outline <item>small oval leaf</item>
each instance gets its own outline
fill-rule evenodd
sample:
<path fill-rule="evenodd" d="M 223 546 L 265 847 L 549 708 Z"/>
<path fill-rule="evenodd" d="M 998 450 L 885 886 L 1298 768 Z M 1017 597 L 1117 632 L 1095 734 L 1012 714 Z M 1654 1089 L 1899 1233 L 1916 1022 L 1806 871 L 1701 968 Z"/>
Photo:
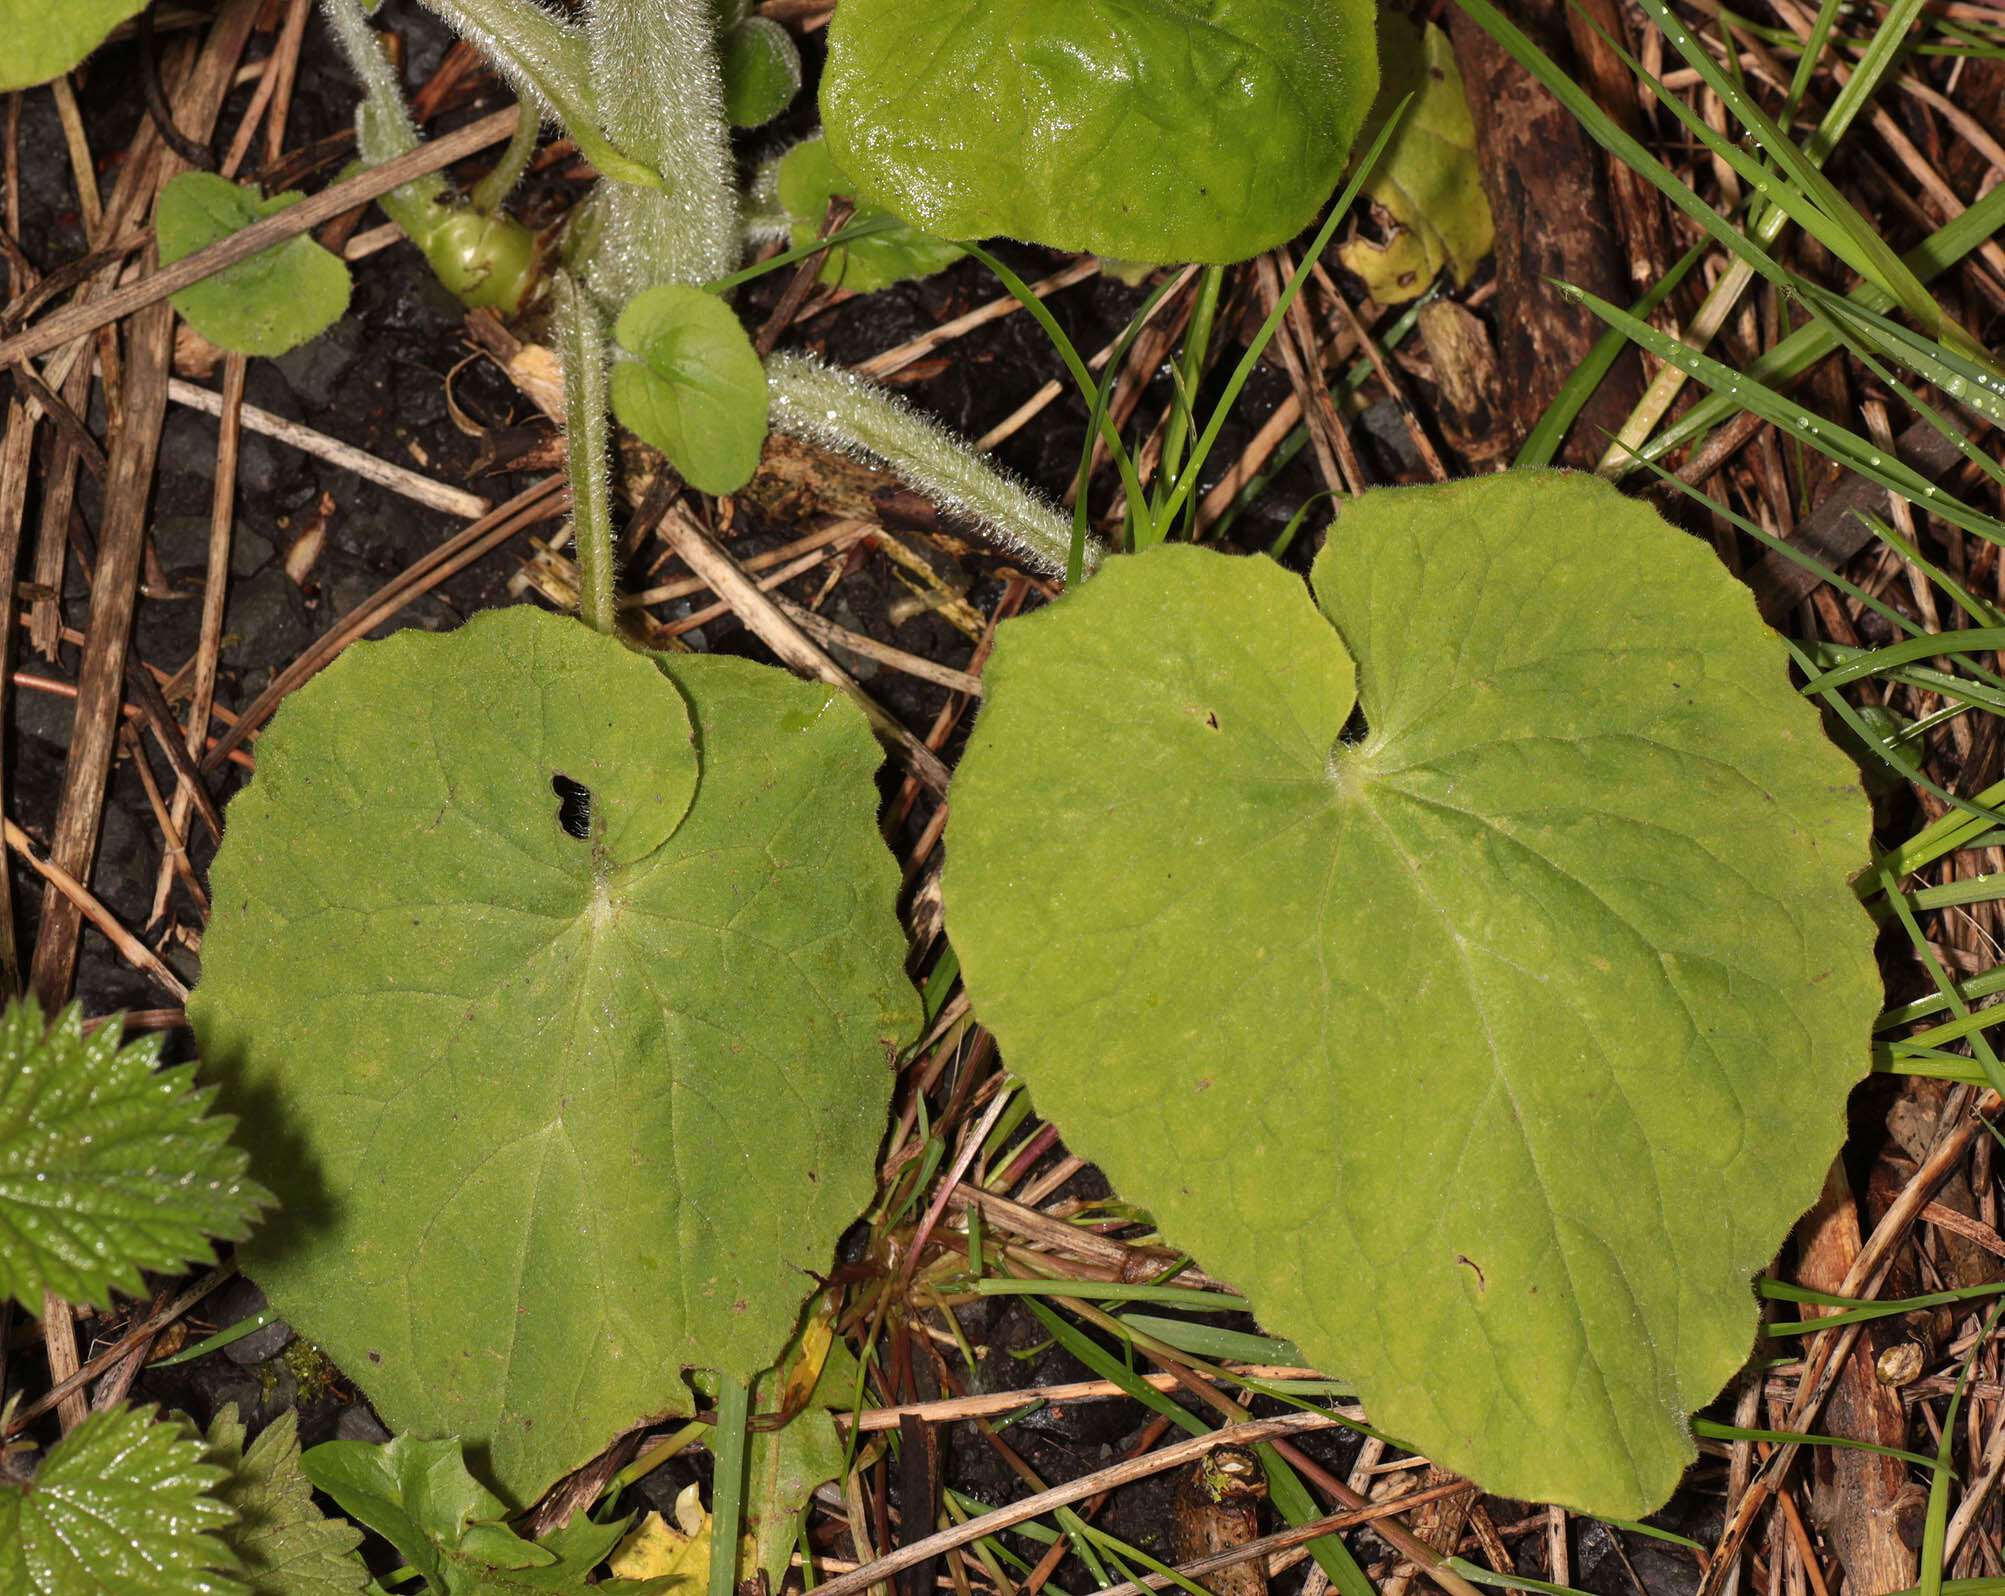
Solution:
<path fill-rule="evenodd" d="M 171 296 L 172 304 L 204 338 L 242 355 L 279 355 L 321 334 L 347 310 L 351 282 L 345 264 L 310 237 L 302 235 L 271 246 Z M 183 172 L 165 186 L 155 211 L 160 263 L 168 266 L 298 201 L 302 195 L 294 190 L 261 200 L 255 188 L 239 186 L 211 173 Z"/>
<path fill-rule="evenodd" d="M 723 33 L 718 41 L 727 117 L 737 127 L 752 128 L 764 125 L 787 107 L 802 86 L 802 67 L 799 52 L 790 34 L 777 21 L 750 15 Z"/>
<path fill-rule="evenodd" d="M 856 196 L 938 237 L 972 239 L 996 235 L 1138 261 L 1235 261 L 1288 240 L 1311 220 L 1339 179 L 1377 83 L 1372 6 L 1359 0 L 1057 0 L 845 0 L 832 21 L 819 101 L 835 164 L 856 183 Z"/>
<path fill-rule="evenodd" d="M 444 637 L 414 632 L 355 648 L 290 700 L 260 742 L 257 779 L 231 804 L 191 1022 L 229 1101 L 259 1106 L 245 1139 L 283 1203 L 280 1220 L 239 1256 L 282 1313 L 366 1389 L 389 1425 L 425 1436 L 464 1435 L 494 1487 L 519 1506 L 644 1415 L 690 1407 L 680 1367 L 712 1367 L 747 1380 L 779 1353 L 810 1282 L 870 1193 L 897 1046 L 918 1024 L 894 907 L 899 875 L 875 828 L 877 745 L 848 701 L 772 669 L 709 655 L 653 661 L 569 619 L 518 608 L 486 613 Z M 589 792 L 587 835 L 566 830 L 559 775 Z"/>
<path fill-rule="evenodd" d="M 1784 649 L 1709 549 L 1594 477 L 1515 472 L 1436 488 L 1377 490 L 1347 506 L 1314 570 L 1320 612 L 1275 564 L 1171 545 L 1116 562 L 1057 606 L 999 629 L 980 720 L 955 780 L 945 893 L 948 923 L 976 1011 L 1072 1146 L 1323 1369 L 1354 1380 L 1375 1423 L 1498 1494 L 1632 1518 L 1661 1506 L 1692 1454 L 1686 1421 L 1747 1358 L 1757 1317 L 1748 1282 L 1821 1188 L 1881 998 L 1870 924 L 1844 877 L 1864 856 L 1870 816 L 1853 771 L 1788 684 Z"/>
<path fill-rule="evenodd" d="M 713 293 L 683 285 L 662 285 L 641 293 L 625 307 L 615 323 L 614 338 L 634 359 L 615 364 L 611 380 L 612 405 L 620 421 L 642 439 L 660 450 L 690 484 L 707 493 L 724 494 L 742 487 L 756 471 L 767 426 L 767 386 L 763 365 L 731 307 Z"/>

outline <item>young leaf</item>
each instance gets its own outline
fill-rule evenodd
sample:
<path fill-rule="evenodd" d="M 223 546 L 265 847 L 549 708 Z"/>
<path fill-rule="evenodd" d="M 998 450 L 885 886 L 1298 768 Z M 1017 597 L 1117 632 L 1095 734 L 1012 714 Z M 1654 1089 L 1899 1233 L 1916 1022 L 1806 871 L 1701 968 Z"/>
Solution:
<path fill-rule="evenodd" d="M 506 1507 L 468 1474 L 458 1440 L 424 1441 L 401 1435 L 381 1445 L 339 1441 L 316 1446 L 300 1459 L 306 1476 L 349 1514 L 387 1539 L 438 1596 L 494 1596 L 528 1589 L 583 1593 L 589 1588 L 618 1590 L 625 1596 L 653 1596 L 666 1582 L 587 1587 L 586 1576 L 610 1554 L 627 1528 L 627 1519 L 601 1525 L 582 1517 L 538 1542 L 524 1541 L 504 1522 Z"/>
<path fill-rule="evenodd" d="M 826 257 L 818 275 L 823 283 L 864 293 L 875 292 L 901 280 L 925 277 L 955 264 L 963 257 L 960 247 L 895 221 L 888 229 L 838 246 Z M 778 163 L 775 186 L 778 200 L 791 221 L 791 242 L 798 247 L 815 241 L 830 199 L 838 195 L 853 198 L 852 185 L 837 169 L 823 137 L 818 135 L 797 143 Z M 891 213 L 860 205 L 850 218 L 854 222 L 886 217 Z"/>
<path fill-rule="evenodd" d="M 0 1297 L 11 1296 L 32 1316 L 41 1313 L 45 1291 L 70 1302 L 109 1307 L 113 1290 L 142 1297 L 141 1268 L 170 1272 L 214 1258 L 208 1238 L 242 1239 L 270 1196 L 245 1175 L 246 1155 L 228 1142 L 234 1121 L 204 1115 L 215 1093 L 194 1087 L 192 1066 L 156 1071 L 162 1038 L 149 1035 L 121 1048 L 121 1026 L 114 1020 L 85 1038 L 78 1006 L 70 1005 L 47 1027 L 32 999 L 12 1002 L 0 1019 Z"/>
<path fill-rule="evenodd" d="M 1422 31 L 1398 12 L 1381 11 L 1379 18 L 1380 91 L 1360 140 L 1360 147 L 1410 95 L 1412 101 L 1365 185 L 1365 194 L 1392 222 L 1393 232 L 1384 245 L 1356 238 L 1338 246 L 1343 265 L 1364 279 L 1379 304 L 1401 303 L 1423 294 L 1445 268 L 1464 286 L 1493 245 L 1493 220 L 1477 163 L 1474 125 L 1449 37 L 1431 22 Z"/>
<path fill-rule="evenodd" d="M 176 1425 L 153 1423 L 150 1412 L 121 1405 L 92 1414 L 51 1448 L 30 1481 L 14 1484 L 11 1461 L 0 1473 L 0 1590 L 31 1596 L 101 1596 L 107 1592 L 145 1592 L 147 1596 L 248 1596 L 245 1587 L 215 1571 L 232 1567 L 231 1553 L 215 1533 L 232 1519 L 231 1509 L 210 1492 L 225 1471 L 204 1461 L 201 1441 L 184 1435 Z"/>
<path fill-rule="evenodd" d="M 1787 682 L 1785 650 L 1708 549 L 1595 478 L 1539 472 L 1368 494 L 1346 509 L 1313 571 L 1321 614 L 1279 566 L 1174 546 L 1116 562 L 1060 604 L 999 631 L 981 719 L 957 775 L 945 889 L 948 921 L 976 1010 L 1072 1146 L 1322 1368 L 1354 1379 L 1373 1421 L 1496 1493 L 1631 1518 L 1659 1507 L 1693 1453 L 1685 1422 L 1745 1360 L 1756 1320 L 1747 1281 L 1820 1188 L 1881 997 L 1870 924 L 1844 880 L 1863 852 L 1870 818 L 1854 773 Z"/>
<path fill-rule="evenodd" d="M 81 63 L 119 23 L 145 9 L 146 0 L 65 0 L 52 6 L 43 0 L 0 0 L 0 92 L 20 90 L 48 81 Z"/>
<path fill-rule="evenodd" d="M 346 312 L 351 283 L 345 264 L 310 237 L 302 235 L 271 246 L 171 296 L 173 305 L 199 333 L 221 347 L 247 355 L 278 355 L 317 336 Z M 210 173 L 183 172 L 165 186 L 155 212 L 160 264 L 170 265 L 301 199 L 296 190 L 261 199 L 256 191 Z"/>
<path fill-rule="evenodd" d="M 291 700 L 261 741 L 258 779 L 233 802 L 191 1021 L 230 1095 L 263 1103 L 252 1150 L 298 1221 L 242 1254 L 274 1304 L 366 1388 L 392 1426 L 485 1447 L 483 1476 L 519 1506 L 645 1414 L 690 1408 L 682 1365 L 754 1375 L 784 1344 L 808 1280 L 868 1197 L 891 1079 L 885 1060 L 917 1026 L 896 917 L 897 870 L 875 830 L 877 747 L 848 703 L 778 672 L 720 656 L 652 661 L 567 619 L 519 608 L 485 614 L 444 637 L 412 632 L 354 649 Z"/>
<path fill-rule="evenodd" d="M 238 1561 L 235 1571 L 252 1596 L 350 1596 L 368 1586 L 369 1574 L 356 1552 L 362 1533 L 345 1519 L 326 1517 L 313 1502 L 310 1484 L 301 1469 L 295 1412 L 283 1412 L 245 1451 L 245 1430 L 232 1403 L 220 1410 L 206 1438 L 206 1460 L 224 1472 L 211 1494 L 235 1512 L 235 1520 L 221 1534 Z"/>
<path fill-rule="evenodd" d="M 780 1591 L 793 1549 L 799 1515 L 818 1486 L 841 1475 L 848 1454 L 829 1411 L 846 1409 L 853 1399 L 858 1369 L 845 1344 L 834 1337 L 829 1317 L 824 1313 L 810 1313 L 801 1335 L 777 1369 L 762 1376 L 753 1397 L 761 1411 L 794 1411 L 794 1416 L 778 1431 L 753 1430 L 747 1448 L 745 1499 L 749 1549 L 741 1573 L 764 1572 L 769 1590 Z"/>
<path fill-rule="evenodd" d="M 770 19 L 749 15 L 719 36 L 720 65 L 723 77 L 726 116 L 735 126 L 749 128 L 761 126 L 783 111 L 802 87 L 802 69 L 799 51 L 785 28 Z"/>
<path fill-rule="evenodd" d="M 646 290 L 627 305 L 615 322 L 614 337 L 635 358 L 615 365 L 610 386 L 614 410 L 624 425 L 661 451 L 690 483 L 706 493 L 723 494 L 744 486 L 757 468 L 767 424 L 767 387 L 763 366 L 731 307 L 711 292 L 670 283 Z"/>
<path fill-rule="evenodd" d="M 524 1569 L 553 1561 L 550 1554 L 516 1536 L 504 1523 L 507 1507 L 467 1473 L 459 1440 L 423 1441 L 402 1434 L 381 1445 L 344 1441 L 327 1442 L 306 1452 L 300 1460 L 304 1475 L 348 1514 L 386 1539 L 440 1596 L 462 1596 L 476 1586 L 475 1558 L 490 1568 Z"/>
<path fill-rule="evenodd" d="M 995 235 L 1137 261 L 1235 261 L 1287 240 L 1309 223 L 1336 186 L 1377 85 L 1372 6 L 1357 0 L 1110 0 L 1087 7 L 1062 0 L 845 0 L 832 23 L 820 104 L 833 158 L 862 199 L 938 236 L 972 240 Z"/>

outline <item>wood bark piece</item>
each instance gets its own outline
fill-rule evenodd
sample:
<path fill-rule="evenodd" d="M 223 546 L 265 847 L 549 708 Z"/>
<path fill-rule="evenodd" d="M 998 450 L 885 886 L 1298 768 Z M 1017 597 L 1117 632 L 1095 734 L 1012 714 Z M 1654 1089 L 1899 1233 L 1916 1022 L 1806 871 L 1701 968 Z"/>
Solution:
<path fill-rule="evenodd" d="M 130 321 L 104 497 L 105 507 L 92 585 L 87 642 L 79 676 L 77 705 L 48 863 L 80 881 L 87 881 L 95 855 L 106 785 L 120 720 L 124 671 L 147 527 L 147 511 L 161 429 L 164 422 L 172 351 L 173 313 L 163 295 L 146 304 Z M 176 103 L 176 114 L 199 143 L 208 140 L 255 18 L 258 0 L 227 0 Z M 84 916 L 79 904 L 53 884 L 46 887 L 29 984 L 46 1009 L 58 1008 L 70 991 Z M 163 151 L 158 181 L 174 175 L 179 160 Z M 119 296 L 111 294 L 90 309 L 100 310 Z"/>
<path fill-rule="evenodd" d="M 1547 279 L 1571 283 L 1619 304 L 1629 301 L 1628 274 L 1615 238 L 1608 197 L 1596 148 L 1568 111 L 1465 14 L 1455 11 L 1449 28 L 1477 133 L 1478 157 L 1494 218 L 1497 283 L 1494 318 L 1512 428 L 1520 439 L 1528 433 L 1598 336 L 1602 328 L 1591 312 L 1569 303 Z M 1561 462 L 1590 468 L 1642 392 L 1642 368 L 1633 348 L 1625 352 L 1581 412 L 1559 456 Z M 1572 71 L 1563 0 L 1507 0 L 1502 9 L 1548 56 Z"/>
<path fill-rule="evenodd" d="M 1892 495 L 1862 476 L 1850 473 L 1809 516 L 1800 519 L 1788 541 L 1833 570 L 1841 570 L 1873 537 L 1861 514 L 1886 515 Z M 1755 562 L 1746 575 L 1765 620 L 1777 625 L 1820 582 L 1819 576 L 1772 549 Z M 1894 453 L 1903 462 L 1933 481 L 1946 474 L 1962 457 L 1954 442 L 1922 420 L 1907 427 L 1896 440 Z"/>
<path fill-rule="evenodd" d="M 1637 82 L 1615 47 L 1632 47 L 1615 0 L 1574 0 L 1564 12 L 1569 38 L 1584 68 L 1584 80 L 1597 103 L 1632 139 L 1648 140 L 1636 94 Z M 1620 158 L 1603 151 L 1612 207 L 1619 222 L 1616 235 L 1626 257 L 1632 294 L 1641 295 L 1662 275 L 1671 252 L 1661 197 L 1655 187 Z"/>
<path fill-rule="evenodd" d="M 161 301 L 134 316 L 127 350 L 124 419 L 113 440 L 99 555 L 93 575 L 86 648 L 79 677 L 79 693 L 49 856 L 51 864 L 80 880 L 88 878 L 97 843 L 104 796 L 123 698 L 123 679 L 146 529 L 146 513 L 164 411 L 172 332 L 172 309 Z M 82 909 L 53 884 L 45 889 L 29 984 L 47 1011 L 61 1006 L 70 989 L 83 921 Z"/>
<path fill-rule="evenodd" d="M 1845 1570 L 1854 1596 L 1881 1596 L 1913 1586 L 1918 1562 L 1910 1536 L 1919 1534 L 1927 1494 L 1910 1485 L 1905 1463 L 1855 1448 L 1816 1448 L 1812 1512 Z M 1869 1331 L 1859 1339 L 1844 1363 L 1826 1401 L 1822 1427 L 1825 1433 L 1895 1449 L 1906 1445 L 1907 1417 L 1899 1395 L 1879 1381 L 1875 1367 L 1880 1339 Z M 1841 1159 L 1833 1163 L 1818 1203 L 1798 1226 L 1797 1283 L 1818 1291 L 1837 1292 L 1858 1256 L 1862 1242 L 1858 1211 Z M 1830 1311 L 1808 1306 L 1805 1317 L 1821 1317 Z"/>
<path fill-rule="evenodd" d="M 26 406 L 16 399 L 5 406 L 4 434 L 0 434 L 0 583 L 11 593 L 22 541 L 34 426 Z M 9 997 L 21 991 L 20 963 L 14 939 L 11 882 L 7 871 L 0 867 L 0 981 Z M 11 678 L 13 630 L 16 606 L 9 603 L 0 614 L 0 686 L 0 714 L 4 714 L 7 688 Z M 0 793 L 5 791 L 6 765 L 0 759 Z"/>

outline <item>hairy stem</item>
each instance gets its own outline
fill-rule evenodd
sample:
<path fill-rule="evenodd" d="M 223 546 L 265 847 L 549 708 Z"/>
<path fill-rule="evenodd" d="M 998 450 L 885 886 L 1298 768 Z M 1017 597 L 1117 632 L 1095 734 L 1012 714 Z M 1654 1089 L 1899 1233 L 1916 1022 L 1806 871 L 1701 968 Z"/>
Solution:
<path fill-rule="evenodd" d="M 1072 538 L 1071 523 L 1058 511 L 945 429 L 873 383 L 800 355 L 780 353 L 766 361 L 773 428 L 825 448 L 877 462 L 946 511 L 976 527 L 1037 572 L 1058 577 L 1064 574 Z M 1097 540 L 1088 539 L 1084 565 L 1090 574 L 1105 553 Z"/>
<path fill-rule="evenodd" d="M 737 196 L 714 23 L 708 0 L 591 0 L 586 15 L 592 88 L 602 125 L 612 142 L 660 175 L 661 189 L 636 193 L 629 185 L 608 183 L 602 190 L 604 229 L 592 273 L 592 286 L 606 301 L 622 302 L 644 288 L 666 282 L 697 284 L 725 275 L 738 263 Z"/>
<path fill-rule="evenodd" d="M 550 106 L 566 123 L 588 119 L 593 109 L 588 41 L 582 31 L 534 0 L 424 0 L 425 4 L 479 50 L 525 99 Z"/>
<path fill-rule="evenodd" d="M 421 140 L 406 105 L 396 70 L 383 49 L 377 30 L 369 24 L 358 0 L 323 0 L 323 11 L 329 26 L 364 91 L 356 121 L 357 147 L 363 161 L 373 167 L 416 149 Z M 442 178 L 431 178 L 433 188 L 442 187 Z"/>
<path fill-rule="evenodd" d="M 607 467 L 608 437 L 608 343 L 603 321 L 591 296 L 567 271 L 556 274 L 556 327 L 565 380 L 567 467 L 570 484 L 581 619 L 594 629 L 612 635 L 617 625 L 614 574 L 616 558 Z"/>

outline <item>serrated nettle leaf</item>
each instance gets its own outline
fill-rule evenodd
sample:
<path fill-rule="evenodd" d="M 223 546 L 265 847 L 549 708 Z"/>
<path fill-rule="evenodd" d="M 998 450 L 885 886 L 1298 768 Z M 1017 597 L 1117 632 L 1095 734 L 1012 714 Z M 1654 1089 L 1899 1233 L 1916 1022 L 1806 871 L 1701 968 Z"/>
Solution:
<path fill-rule="evenodd" d="M 680 1367 L 714 1367 L 748 1380 L 784 1345 L 811 1277 L 870 1195 L 895 1051 L 918 1025 L 894 909 L 898 871 L 875 830 L 877 748 L 860 716 L 831 692 L 728 657 L 653 661 L 570 620 L 521 608 L 490 613 L 443 637 L 411 632 L 355 648 L 291 700 L 261 741 L 258 777 L 232 804 L 191 1021 L 229 1099 L 262 1105 L 251 1146 L 292 1220 L 239 1255 L 286 1318 L 330 1353 L 398 1430 L 465 1437 L 486 1482 L 519 1506 L 646 1414 L 690 1410 Z"/>
<path fill-rule="evenodd" d="M 154 1423 L 150 1412 L 120 1405 L 90 1414 L 49 1450 L 27 1484 L 0 1484 L 0 1589 L 23 1596 L 103 1596 L 107 1592 L 145 1592 L 149 1596 L 247 1596 L 246 1587 L 219 1571 L 233 1568 L 232 1554 L 217 1534 L 234 1515 L 212 1492 L 225 1472 L 204 1460 L 204 1444 L 171 1423 Z"/>
<path fill-rule="evenodd" d="M 720 35 L 719 50 L 727 118 L 736 126 L 750 128 L 764 125 L 788 106 L 802 85 L 802 68 L 799 52 L 786 28 L 769 19 L 748 15 Z"/>
<path fill-rule="evenodd" d="M 1366 182 L 1364 191 L 1388 222 L 1391 234 L 1383 244 L 1356 238 L 1338 245 L 1343 265 L 1363 278 L 1380 304 L 1402 303 L 1425 292 L 1444 268 L 1463 286 L 1494 243 L 1493 220 L 1477 160 L 1474 124 L 1451 43 L 1444 31 L 1430 22 L 1423 31 L 1397 12 L 1381 11 L 1378 28 L 1381 80 L 1378 98 L 1357 142 L 1366 147 L 1386 120 L 1406 101 L 1401 121 Z"/>
<path fill-rule="evenodd" d="M 767 426 L 767 386 L 763 365 L 731 307 L 715 295 L 699 288 L 670 284 L 649 289 L 632 300 L 617 318 L 613 332 L 619 345 L 635 358 L 617 363 L 610 382 L 614 412 L 625 426 L 661 451 L 694 487 L 718 495 L 740 489 L 756 471 Z"/>
<path fill-rule="evenodd" d="M 265 1428 L 246 1451 L 245 1430 L 232 1403 L 219 1412 L 206 1437 L 206 1460 L 224 1472 L 211 1493 L 236 1515 L 220 1535 L 235 1557 L 234 1574 L 252 1596 L 347 1596 L 369 1586 L 369 1574 L 356 1552 L 363 1536 L 347 1519 L 325 1516 L 313 1500 L 310 1483 L 301 1469 L 296 1414 L 287 1410 Z"/>
<path fill-rule="evenodd" d="M 901 223 L 883 231 L 835 247 L 817 273 L 822 283 L 863 293 L 875 292 L 898 281 L 925 277 L 955 264 L 964 256 L 956 245 Z M 837 170 L 824 138 L 817 134 L 796 144 L 778 163 L 775 186 L 779 201 L 790 220 L 791 244 L 802 247 L 815 242 L 832 197 L 854 198 L 854 186 Z M 851 213 L 851 222 L 874 220 L 891 214 L 869 205 L 860 205 Z"/>
<path fill-rule="evenodd" d="M 278 355 L 321 334 L 347 310 L 351 280 L 343 262 L 309 236 L 301 235 L 269 247 L 171 296 L 173 305 L 201 335 L 224 348 L 247 355 Z M 211 173 L 183 172 L 162 190 L 155 217 L 160 263 L 168 266 L 298 201 L 303 195 L 293 190 L 262 199 L 255 187 L 238 185 Z"/>
<path fill-rule="evenodd" d="M 210 1238 L 241 1240 L 271 1197 L 245 1174 L 247 1155 L 229 1142 L 234 1120 L 206 1115 L 214 1090 L 196 1088 L 192 1066 L 157 1070 L 161 1038 L 149 1035 L 122 1046 L 122 1029 L 115 1020 L 84 1036 L 79 1006 L 69 1005 L 47 1026 L 33 1000 L 16 1000 L 0 1018 L 0 1297 L 13 1297 L 31 1316 L 41 1313 L 45 1291 L 73 1303 L 110 1307 L 113 1290 L 143 1297 L 142 1268 L 171 1273 L 214 1258 Z"/>
<path fill-rule="evenodd" d="M 1234 261 L 1286 241 L 1308 224 L 1333 191 L 1377 86 L 1372 6 L 1359 0 L 1113 0 L 1087 7 L 1060 0 L 846 0 L 832 23 L 819 103 L 834 159 L 862 199 L 938 236 L 969 239 L 1004 235 L 1059 248 L 1151 261 Z"/>
<path fill-rule="evenodd" d="M 1820 1189 L 1881 998 L 1870 924 L 1844 879 L 1863 857 L 1870 816 L 1853 771 L 1788 684 L 1785 651 L 1708 549 L 1594 477 L 1519 472 L 1440 487 L 1374 491 L 1347 508 L 1313 570 L 1317 605 L 1274 563 L 1170 546 L 1118 561 L 1057 605 L 999 629 L 981 717 L 956 778 L 945 887 L 947 917 L 975 1009 L 1071 1144 L 1318 1365 L 1354 1380 L 1374 1421 L 1495 1493 L 1632 1518 L 1660 1506 L 1693 1453 L 1685 1422 L 1746 1359 L 1757 1317 L 1747 1282 Z"/>
<path fill-rule="evenodd" d="M 64 0 L 53 6 L 42 0 L 0 0 L 0 93 L 19 90 L 43 83 L 81 63 L 117 25 L 145 8 L 145 0 Z"/>

